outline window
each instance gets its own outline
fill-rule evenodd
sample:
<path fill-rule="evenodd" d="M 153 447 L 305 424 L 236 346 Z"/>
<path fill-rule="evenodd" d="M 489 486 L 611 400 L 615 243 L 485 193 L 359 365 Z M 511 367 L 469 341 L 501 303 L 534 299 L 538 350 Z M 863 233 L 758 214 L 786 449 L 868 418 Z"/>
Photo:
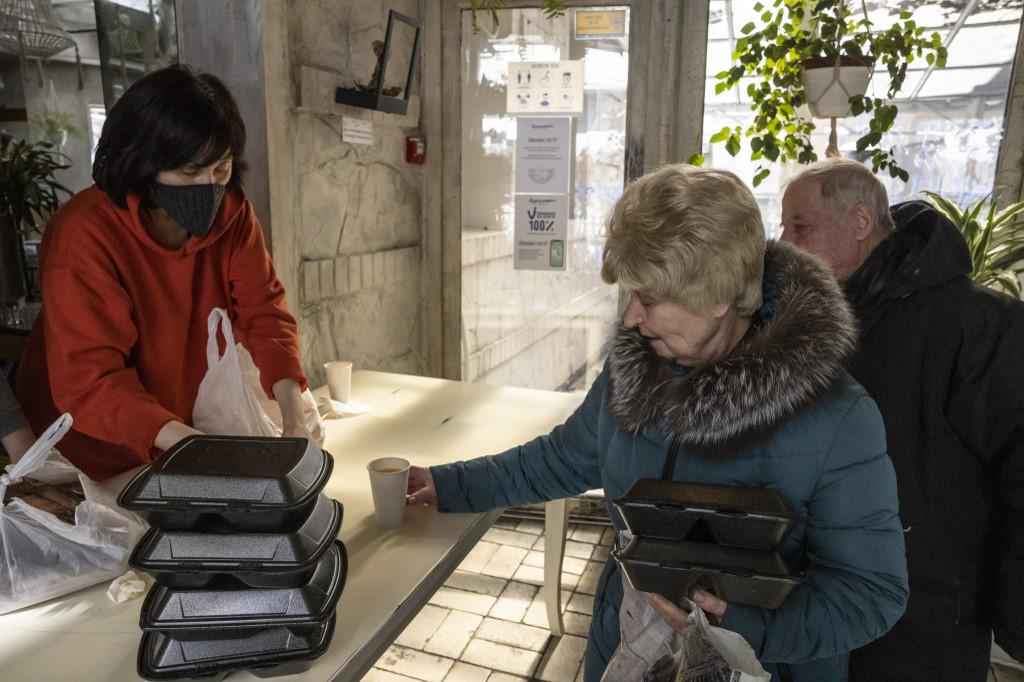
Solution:
<path fill-rule="evenodd" d="M 90 145 L 90 165 L 95 159 L 95 155 L 98 144 L 106 118 L 106 109 L 104 105 L 100 104 L 91 104 L 88 106 L 89 116 L 89 123 L 90 127 L 89 131 Z"/>
<path fill-rule="evenodd" d="M 991 3 L 950 0 L 943 2 L 913 2 L 916 23 L 942 35 L 948 47 L 947 65 L 942 69 L 929 69 L 923 59 L 912 62 L 897 102 L 900 112 L 884 143 L 895 147 L 898 162 L 911 174 L 909 182 L 883 177 L 892 204 L 915 197 L 924 189 L 939 192 L 960 203 L 979 199 L 992 192 L 1006 101 L 1022 13 L 1021 3 L 1001 3 L 1005 7 L 992 10 Z M 744 85 L 716 96 L 714 74 L 729 67 L 732 51 L 744 23 L 759 20 L 753 8 L 757 0 L 711 0 L 710 9 L 703 147 L 707 166 L 729 169 L 751 184 L 757 164 L 749 160 L 747 142 L 738 157 L 731 157 L 722 145 L 709 146 L 708 137 L 725 126 L 748 126 L 752 118 Z M 782 189 L 785 181 L 799 171 L 799 166 L 775 166 L 771 175 L 754 190 L 770 237 L 778 234 Z M 844 157 L 856 158 L 855 142 L 867 129 L 867 116 L 845 118 L 838 121 L 839 145 Z M 877 1 L 865 3 L 871 20 L 880 29 L 897 21 L 901 3 Z M 812 140 L 821 158 L 827 145 L 828 121 L 822 119 Z M 886 72 L 877 70 L 868 91 L 881 97 L 889 85 Z"/>

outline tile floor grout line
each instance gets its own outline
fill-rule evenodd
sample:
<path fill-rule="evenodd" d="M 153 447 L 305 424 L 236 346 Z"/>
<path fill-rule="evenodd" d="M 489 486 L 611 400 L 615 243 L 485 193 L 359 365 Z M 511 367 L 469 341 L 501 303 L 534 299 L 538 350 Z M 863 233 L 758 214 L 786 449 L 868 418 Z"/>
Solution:
<path fill-rule="evenodd" d="M 581 571 L 578 575 L 562 569 L 562 611 L 569 620 L 582 619 L 578 630 L 567 630 L 563 637 L 556 637 L 550 633 L 543 604 L 543 584 L 529 579 L 530 571 L 520 571 L 522 567 L 539 568 L 526 562 L 537 563 L 538 555 L 543 556 L 543 529 L 541 525 L 523 526 L 524 521 L 501 518 L 488 533 L 477 546 L 482 548 L 455 570 L 462 577 L 447 580 L 443 586 L 451 594 L 493 600 L 486 613 L 480 613 L 484 609 L 466 610 L 474 605 L 463 599 L 443 599 L 443 604 L 430 601 L 429 605 L 445 612 L 439 623 L 424 640 L 421 648 L 394 643 L 396 647 L 449 664 L 444 681 L 454 680 L 453 671 L 458 665 L 474 667 L 486 672 L 486 679 L 503 675 L 516 675 L 479 662 L 472 662 L 463 658 L 474 642 L 485 643 L 536 657 L 524 679 L 534 682 L 541 682 L 559 646 L 568 635 L 572 640 L 586 640 L 587 621 L 593 614 L 568 609 L 570 602 L 576 609 L 596 596 L 580 590 L 594 588 L 592 575 L 585 584 L 584 575 L 601 570 L 590 565 L 603 566 L 604 532 L 599 536 L 584 524 L 570 524 L 566 538 L 566 558 L 571 558 L 570 564 Z M 454 659 L 447 653 L 433 653 L 426 649 L 454 614 L 464 619 L 475 618 L 480 620 L 469 632 L 467 643 Z M 544 631 L 546 635 L 540 652 L 532 649 L 529 639 L 517 639 L 523 632 L 502 632 L 503 626 L 509 630 L 520 627 Z M 508 559 L 499 576 L 483 572 L 499 552 Z M 575 665 L 574 679 L 578 678 L 585 655 L 574 661 L 575 653 L 558 665 Z M 516 615 L 521 601 L 524 605 L 517 621 L 501 617 Z M 502 599 L 508 599 L 504 614 L 497 608 Z M 388 674 L 398 674 L 375 666 L 373 670 Z M 519 585 L 511 596 L 507 595 L 511 585 Z M 474 576 L 484 581 L 474 584 Z M 537 540 L 526 547 L 531 537 Z M 490 620 L 489 631 L 483 631 Z M 510 567 L 513 575 L 506 576 Z M 494 583 L 501 583 L 500 591 Z M 459 608 L 445 604 L 458 604 Z"/>

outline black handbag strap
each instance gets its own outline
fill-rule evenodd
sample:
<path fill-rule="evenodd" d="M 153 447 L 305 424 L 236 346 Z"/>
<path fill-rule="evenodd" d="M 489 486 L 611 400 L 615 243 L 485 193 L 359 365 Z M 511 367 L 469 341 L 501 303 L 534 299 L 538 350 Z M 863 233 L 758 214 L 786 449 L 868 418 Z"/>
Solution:
<path fill-rule="evenodd" d="M 661 480 L 666 481 L 672 481 L 678 458 L 681 447 L 677 439 L 673 438 L 670 444 L 663 467 Z"/>

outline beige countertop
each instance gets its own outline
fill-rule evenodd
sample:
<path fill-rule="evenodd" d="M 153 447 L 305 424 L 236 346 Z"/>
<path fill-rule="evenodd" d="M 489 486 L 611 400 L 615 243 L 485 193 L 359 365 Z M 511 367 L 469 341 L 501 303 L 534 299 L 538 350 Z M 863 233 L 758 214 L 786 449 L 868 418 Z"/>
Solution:
<path fill-rule="evenodd" d="M 580 395 L 454 382 L 413 376 L 364 371 L 354 374 L 352 399 L 370 405 L 369 414 L 329 421 L 325 447 L 335 458 L 335 468 L 325 493 L 343 502 L 346 511 L 340 536 L 348 548 L 350 568 L 347 584 L 337 610 L 337 626 L 329 651 L 307 672 L 287 680 L 359 680 L 454 569 L 496 518 L 496 514 L 443 515 L 429 508 L 409 508 L 402 528 L 382 532 L 373 522 L 366 463 L 377 457 L 398 454 L 420 464 L 436 464 L 497 452 L 546 432 L 569 416 L 582 399 Z M 138 627 L 141 598 L 117 606 L 106 597 L 106 584 L 0 617 L 0 677 L 6 682 L 46 680 L 82 681 L 137 680 L 136 655 L 141 632 Z M 257 680 L 253 675 L 236 674 L 230 680 Z"/>

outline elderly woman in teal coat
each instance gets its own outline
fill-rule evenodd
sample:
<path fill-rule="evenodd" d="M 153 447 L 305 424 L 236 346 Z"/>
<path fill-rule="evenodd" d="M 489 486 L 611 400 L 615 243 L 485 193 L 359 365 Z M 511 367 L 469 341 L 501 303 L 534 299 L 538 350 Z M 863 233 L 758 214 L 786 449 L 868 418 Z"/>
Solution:
<path fill-rule="evenodd" d="M 742 635 L 774 678 L 799 682 L 841 682 L 847 679 L 847 653 L 883 635 L 902 615 L 908 594 L 903 531 L 899 518 L 895 474 L 887 452 L 883 422 L 871 397 L 842 370 L 856 340 L 854 320 L 838 285 L 820 262 L 788 245 L 765 241 L 761 214 L 750 191 L 730 172 L 673 164 L 629 184 L 612 214 L 603 256 L 602 278 L 623 288 L 630 298 L 603 370 L 574 414 L 549 434 L 500 454 L 427 469 L 412 469 L 409 503 L 436 503 L 441 512 L 476 512 L 573 496 L 600 487 L 608 498 L 620 497 L 641 477 L 776 489 L 800 516 L 779 550 L 790 564 L 805 569 L 804 581 L 774 610 L 729 603 L 700 590 L 692 598 L 717 624 Z M 599 582 L 585 660 L 585 681 L 599 681 L 619 642 L 623 578 L 614 560 L 608 561 Z M 652 607 L 678 630 L 686 628 L 686 612 L 663 597 L 648 595 Z M 611 509 L 616 528 L 625 527 Z"/>

